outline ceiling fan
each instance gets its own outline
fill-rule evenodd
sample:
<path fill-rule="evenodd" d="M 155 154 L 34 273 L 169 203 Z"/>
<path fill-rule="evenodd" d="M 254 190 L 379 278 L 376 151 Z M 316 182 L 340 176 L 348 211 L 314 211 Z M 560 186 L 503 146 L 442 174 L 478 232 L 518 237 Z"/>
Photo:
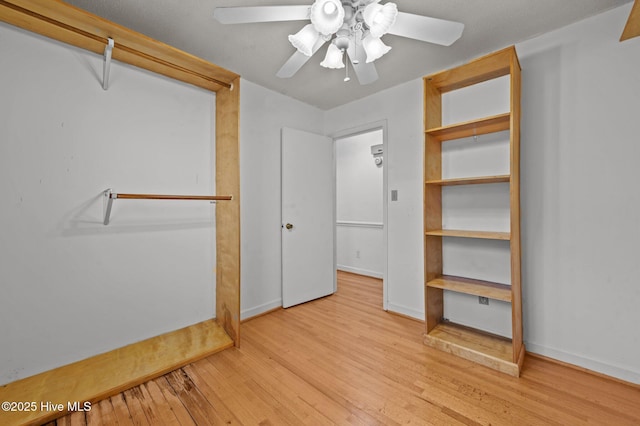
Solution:
<path fill-rule="evenodd" d="M 320 65 L 327 68 L 337 69 L 345 68 L 344 57 L 346 53 L 358 79 L 361 84 L 370 84 L 379 78 L 373 62 L 388 52 L 391 48 L 382 42 L 381 37 L 386 34 L 390 34 L 442 45 L 448 46 L 460 38 L 465 24 L 409 13 L 399 12 L 395 3 L 389 2 L 380 5 L 380 0 L 315 0 L 312 5 L 255 6 L 241 7 L 219 7 L 214 9 L 214 18 L 223 24 L 230 24 L 306 20 L 312 21 L 295 34 L 289 35 L 288 39 L 296 50 L 275 75 L 282 78 L 291 78 L 325 43 L 329 42 L 325 58 Z M 349 81 L 347 66 L 345 81 Z"/>

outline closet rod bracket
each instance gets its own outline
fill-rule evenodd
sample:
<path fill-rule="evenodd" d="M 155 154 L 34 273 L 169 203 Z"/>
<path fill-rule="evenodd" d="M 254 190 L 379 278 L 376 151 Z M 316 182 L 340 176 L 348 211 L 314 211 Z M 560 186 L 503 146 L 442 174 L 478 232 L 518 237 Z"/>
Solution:
<path fill-rule="evenodd" d="M 106 189 L 103 194 L 104 195 L 103 200 L 103 218 L 104 216 L 103 224 L 108 225 L 109 223 L 113 200 L 117 198 L 117 194 L 113 194 L 112 189 Z"/>
<path fill-rule="evenodd" d="M 105 45 L 103 67 L 103 79 L 102 86 L 104 90 L 108 90 L 110 68 L 112 56 L 112 52 L 114 45 L 114 41 L 111 37 L 107 39 L 107 44 Z"/>

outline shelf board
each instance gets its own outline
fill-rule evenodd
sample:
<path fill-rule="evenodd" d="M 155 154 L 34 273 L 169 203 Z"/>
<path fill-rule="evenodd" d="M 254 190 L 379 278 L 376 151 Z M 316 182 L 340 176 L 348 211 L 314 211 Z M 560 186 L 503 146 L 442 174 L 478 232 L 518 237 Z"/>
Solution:
<path fill-rule="evenodd" d="M 513 361 L 513 352 L 511 340 L 503 337 L 484 332 L 479 330 L 449 322 L 442 322 L 437 325 L 425 336 L 424 343 L 429 346 L 461 357 L 478 363 L 513 376 L 518 377 L 520 368 L 518 364 Z"/>
<path fill-rule="evenodd" d="M 438 288 L 455 292 L 473 295 L 486 297 L 490 299 L 506 301 L 511 303 L 511 286 L 497 283 L 460 277 L 443 275 L 426 283 L 427 287 Z"/>
<path fill-rule="evenodd" d="M 426 130 L 427 135 L 432 136 L 441 141 L 445 141 L 457 139 L 508 130 L 510 127 L 511 113 L 505 113 L 470 121 L 458 123 Z"/>
<path fill-rule="evenodd" d="M 494 176 L 488 176 L 470 177 L 449 179 L 431 180 L 426 181 L 427 186 L 428 185 L 451 186 L 460 185 L 487 184 L 494 183 L 510 183 L 510 175 L 496 175 Z"/>
<path fill-rule="evenodd" d="M 455 237 L 484 239 L 499 240 L 510 241 L 510 233 L 508 232 L 477 231 L 461 230 L 432 230 L 425 233 L 428 236 Z"/>

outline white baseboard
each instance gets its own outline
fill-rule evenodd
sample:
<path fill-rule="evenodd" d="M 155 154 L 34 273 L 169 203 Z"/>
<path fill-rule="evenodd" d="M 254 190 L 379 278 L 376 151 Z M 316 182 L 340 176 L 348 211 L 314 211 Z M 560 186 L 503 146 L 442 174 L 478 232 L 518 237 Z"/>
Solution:
<path fill-rule="evenodd" d="M 584 368 L 629 382 L 637 384 L 640 384 L 640 373 L 587 358 L 573 354 L 539 345 L 525 341 L 526 351 L 541 355 Z"/>
<path fill-rule="evenodd" d="M 282 307 L 282 299 L 278 299 L 273 301 L 265 303 L 255 307 L 247 309 L 241 311 L 241 321 L 248 319 L 279 307 Z"/>
<path fill-rule="evenodd" d="M 410 317 L 423 321 L 424 321 L 425 317 L 425 313 L 405 306 L 399 305 L 394 304 L 388 301 L 387 307 L 387 311 L 389 311 L 404 315 Z"/>
<path fill-rule="evenodd" d="M 383 273 L 381 272 L 377 272 L 358 268 L 342 265 L 337 265 L 337 270 L 353 273 L 361 275 L 368 276 L 375 278 L 383 279 Z"/>

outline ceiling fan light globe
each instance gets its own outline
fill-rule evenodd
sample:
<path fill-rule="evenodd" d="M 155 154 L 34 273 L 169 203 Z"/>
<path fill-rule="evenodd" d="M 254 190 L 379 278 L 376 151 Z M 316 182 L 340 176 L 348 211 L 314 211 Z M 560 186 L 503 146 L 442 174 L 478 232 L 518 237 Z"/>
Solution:
<path fill-rule="evenodd" d="M 299 32 L 294 35 L 289 35 L 288 38 L 291 44 L 301 53 L 307 56 L 312 56 L 313 52 L 313 47 L 319 38 L 320 36 L 319 32 L 314 28 L 313 24 L 308 24 L 299 31 Z"/>
<path fill-rule="evenodd" d="M 310 11 L 310 19 L 317 32 L 326 35 L 332 34 L 338 31 L 343 24 L 345 12 L 340 0 L 316 0 L 312 5 Z"/>
<path fill-rule="evenodd" d="M 336 12 L 337 8 L 337 7 L 334 2 L 328 1 L 326 3 L 325 1 L 323 8 L 323 12 L 327 15 L 332 15 Z"/>
<path fill-rule="evenodd" d="M 373 2 L 366 6 L 363 12 L 363 18 L 366 24 L 368 25 L 370 33 L 375 37 L 380 37 L 388 32 L 395 22 L 398 12 L 397 5 L 391 2 L 381 5 L 377 2 Z"/>
<path fill-rule="evenodd" d="M 391 47 L 384 44 L 379 37 L 375 37 L 371 34 L 363 39 L 363 47 L 365 51 L 366 55 L 366 63 L 370 63 L 381 57 L 389 51 Z"/>
<path fill-rule="evenodd" d="M 336 46 L 335 44 L 331 43 L 328 48 L 324 60 L 319 64 L 325 68 L 336 69 L 340 69 L 345 67 L 343 60 L 343 51 Z"/>

